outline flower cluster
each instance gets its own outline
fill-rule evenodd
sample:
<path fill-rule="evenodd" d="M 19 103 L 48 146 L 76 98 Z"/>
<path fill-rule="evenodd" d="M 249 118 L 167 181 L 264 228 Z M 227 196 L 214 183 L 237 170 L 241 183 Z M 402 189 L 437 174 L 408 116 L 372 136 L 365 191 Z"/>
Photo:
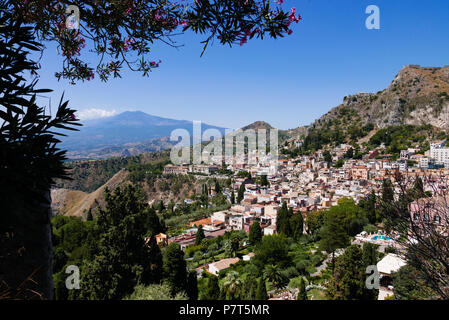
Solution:
<path fill-rule="evenodd" d="M 100 79 L 106 81 L 109 76 L 118 76 L 123 64 L 146 75 L 154 68 L 158 67 L 161 61 L 150 61 L 148 57 L 151 45 L 159 41 L 174 47 L 180 47 L 174 39 L 180 33 L 178 27 L 184 32 L 189 31 L 206 36 L 203 52 L 211 39 L 218 39 L 222 45 L 245 44 L 254 37 L 262 39 L 266 35 L 275 38 L 292 33 L 291 23 L 301 21 L 301 16 L 297 14 L 295 7 L 285 13 L 280 6 L 284 4 L 284 0 L 267 1 L 263 0 L 214 0 L 212 6 L 210 1 L 174 0 L 125 0 L 121 1 L 101 0 L 94 1 L 95 5 L 90 1 L 77 1 L 80 17 L 80 28 L 76 30 L 70 27 L 70 21 L 66 12 L 67 2 L 59 0 L 11 0 L 9 5 L 15 14 L 34 27 L 39 40 L 56 41 L 64 59 L 63 70 L 57 76 L 73 80 L 90 80 L 94 78 L 94 73 L 98 73 Z M 88 44 L 98 56 L 98 65 L 94 69 L 76 57 L 81 57 L 81 51 Z M 103 61 L 113 60 L 113 65 Z M 127 59 L 132 55 L 133 59 Z"/>

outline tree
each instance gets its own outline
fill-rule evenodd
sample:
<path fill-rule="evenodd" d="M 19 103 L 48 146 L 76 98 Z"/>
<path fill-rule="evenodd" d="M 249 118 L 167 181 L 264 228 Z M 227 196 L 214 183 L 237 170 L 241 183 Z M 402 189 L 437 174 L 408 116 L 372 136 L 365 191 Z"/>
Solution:
<path fill-rule="evenodd" d="M 32 285 L 33 292 L 41 292 L 45 298 L 51 298 L 52 292 L 51 276 L 50 209 L 50 186 L 54 178 L 66 178 L 63 164 L 65 152 L 58 149 L 55 129 L 68 129 L 77 124 L 73 110 L 67 109 L 67 103 L 61 101 L 54 119 L 44 114 L 44 109 L 37 107 L 35 94 L 49 92 L 48 90 L 35 90 L 36 80 L 30 86 L 23 85 L 22 71 L 32 71 L 32 76 L 36 75 L 37 64 L 26 60 L 27 50 L 42 51 L 44 47 L 36 41 L 54 41 L 63 57 L 62 71 L 56 73 L 56 77 L 68 79 L 73 83 L 78 80 L 92 80 L 96 73 L 103 82 L 112 77 L 119 77 L 124 66 L 147 75 L 162 62 L 149 61 L 150 45 L 158 41 L 177 46 L 172 37 L 182 30 L 202 34 L 209 33 L 204 42 L 203 52 L 214 38 L 222 44 L 243 44 L 254 37 L 263 39 L 264 35 L 276 38 L 291 33 L 290 24 L 301 20 L 294 9 L 285 13 L 280 6 L 268 2 L 250 1 L 197 1 L 188 5 L 164 0 L 148 1 L 94 1 L 75 1 L 71 10 L 73 14 L 66 17 L 66 1 L 0 1 L 1 48 L 8 48 L 0 54 L 0 64 L 3 71 L 1 88 L 7 90 L 0 103 L 7 110 L 0 115 L 3 121 L 1 148 L 8 159 L 2 159 L 2 168 L 8 168 L 6 183 L 10 192 L 1 195 L 10 194 L 20 200 L 5 204 L 0 212 L 10 212 L 20 224 L 1 221 L 0 225 L 15 229 L 7 231 L 7 235 L 15 233 L 15 242 L 1 249 L 16 252 L 17 246 L 27 248 L 27 254 L 10 264 L 10 260 L 0 264 L 7 266 L 8 276 L 4 279 L 14 286 L 33 274 L 36 285 Z M 97 67 L 92 67 L 81 58 L 82 49 L 86 46 L 99 57 Z M 19 264 L 28 266 L 22 271 L 15 267 L 15 273 L 9 274 L 9 266 Z M 23 210 L 24 214 L 32 216 L 22 220 L 21 205 L 30 207 Z M 81 17 L 79 21 L 75 18 L 78 11 Z M 31 26 L 24 29 L 22 22 Z M 1 218 L 9 220 L 9 215 Z"/>
<path fill-rule="evenodd" d="M 299 212 L 291 216 L 290 221 L 291 228 L 292 232 L 292 235 L 295 240 L 299 240 L 299 239 L 303 234 L 304 222 L 303 217 L 301 212 Z"/>
<path fill-rule="evenodd" d="M 217 277 L 213 275 L 208 275 L 207 284 L 205 292 L 203 298 L 205 300 L 218 300 L 220 296 L 220 289 L 218 281 L 218 277 Z"/>
<path fill-rule="evenodd" d="M 362 252 L 362 260 L 363 268 L 366 272 L 368 266 L 376 266 L 378 261 L 378 254 L 376 249 L 376 245 L 373 244 L 368 242 L 363 243 Z M 369 290 L 365 290 L 364 300 L 377 300 L 379 292 L 378 290 L 373 288 L 373 289 Z"/>
<path fill-rule="evenodd" d="M 92 213 L 91 208 L 90 208 L 87 213 L 86 219 L 87 221 L 91 221 L 93 220 L 93 216 Z"/>
<path fill-rule="evenodd" d="M 354 152 L 353 148 L 351 148 L 345 153 L 344 157 L 347 159 L 352 159 L 354 156 Z"/>
<path fill-rule="evenodd" d="M 436 292 L 432 290 L 428 284 L 425 280 L 425 276 L 418 270 L 412 266 L 408 265 L 405 265 L 396 272 L 392 272 L 392 277 L 394 285 L 394 293 L 395 299 L 400 300 L 419 300 L 435 298 L 437 297 Z"/>
<path fill-rule="evenodd" d="M 90 239 L 91 244 L 89 255 L 92 259 L 83 266 L 82 279 L 83 286 L 80 292 L 81 298 L 90 299 L 121 299 L 130 294 L 135 286 L 139 283 L 144 285 L 159 282 L 161 278 L 162 263 L 160 255 L 160 250 L 152 236 L 147 244 L 144 240 L 147 231 L 145 223 L 149 209 L 141 190 L 130 185 L 126 186 L 118 188 L 112 192 L 106 189 L 104 197 L 106 204 L 104 209 L 99 209 L 96 221 L 97 225 L 94 237 Z"/>
<path fill-rule="evenodd" d="M 336 163 L 335 166 L 336 168 L 340 168 L 344 165 L 344 161 L 343 159 L 339 159 Z"/>
<path fill-rule="evenodd" d="M 366 213 L 366 215 L 368 219 L 371 224 L 375 224 L 378 220 L 378 214 L 377 216 L 376 206 L 377 198 L 375 193 L 373 189 L 367 199 L 364 199 L 360 200 L 359 205 Z"/>
<path fill-rule="evenodd" d="M 260 227 L 260 226 L 259 222 L 255 221 L 251 226 L 249 232 L 249 242 L 253 245 L 254 245 L 260 242 L 262 238 L 263 234 L 262 235 L 262 230 Z"/>
<path fill-rule="evenodd" d="M 267 300 L 268 298 L 265 281 L 264 282 L 263 278 L 258 278 L 257 283 L 257 287 L 255 299 L 258 300 Z"/>
<path fill-rule="evenodd" d="M 328 211 L 336 216 L 336 217 L 344 227 L 346 231 L 349 236 L 354 236 L 361 232 L 366 224 L 368 224 L 368 220 L 366 217 L 366 212 L 360 207 L 356 205 L 353 199 L 349 198 L 343 198 L 338 201 L 338 205 L 331 207 Z"/>
<path fill-rule="evenodd" d="M 57 73 L 57 78 L 66 78 L 72 80 L 91 80 L 96 73 L 104 82 L 111 77 L 120 77 L 123 67 L 142 73 L 145 77 L 162 62 L 149 57 L 153 43 L 162 43 L 176 48 L 182 46 L 174 40 L 181 34 L 188 31 L 205 36 L 202 55 L 210 43 L 217 40 L 221 45 L 245 44 L 249 39 L 256 38 L 263 39 L 267 34 L 274 39 L 291 33 L 291 23 L 300 21 L 301 17 L 297 15 L 293 7 L 289 13 L 282 9 L 281 4 L 257 1 L 197 1 L 187 4 L 180 1 L 138 1 L 118 2 L 102 0 L 93 4 L 88 1 L 75 1 L 80 18 L 79 22 L 80 28 L 76 29 L 78 21 L 69 16 L 70 23 L 66 23 L 66 3 L 62 1 L 40 2 L 36 1 L 24 2 L 10 1 L 7 9 L 17 17 L 27 17 L 27 22 L 34 26 L 36 35 L 39 39 L 50 39 L 56 42 L 63 55 L 63 69 Z M 87 46 L 98 56 L 98 64 L 92 67 L 82 58 L 83 48 Z"/>
<path fill-rule="evenodd" d="M 324 160 L 324 161 L 328 163 L 329 166 L 332 162 L 332 157 L 329 151 L 326 150 L 323 154 Z"/>
<path fill-rule="evenodd" d="M 233 253 L 235 256 L 240 246 L 240 236 L 237 232 L 233 232 L 230 237 L 231 255 L 231 257 Z"/>
<path fill-rule="evenodd" d="M 307 292 L 306 289 L 304 279 L 301 278 L 299 286 L 299 292 L 298 290 L 297 300 L 308 300 Z"/>
<path fill-rule="evenodd" d="M 291 235 L 290 221 L 290 217 L 289 210 L 288 210 L 286 202 L 283 202 L 281 209 L 278 212 L 276 220 L 276 227 L 278 234 L 282 233 L 287 236 L 287 237 Z"/>
<path fill-rule="evenodd" d="M 271 265 L 266 265 L 263 272 L 264 278 L 271 282 L 275 287 L 279 289 L 284 287 L 287 284 L 288 280 L 280 271 L 279 266 L 270 264 Z"/>
<path fill-rule="evenodd" d="M 163 201 L 164 200 L 160 200 L 158 208 L 158 211 L 161 213 L 166 209 L 164 204 Z"/>
<path fill-rule="evenodd" d="M 176 295 L 172 295 L 170 286 L 166 284 L 152 284 L 147 286 L 139 285 L 136 286 L 132 294 L 124 298 L 126 300 L 187 300 L 188 298 L 184 292 L 177 293 Z"/>
<path fill-rule="evenodd" d="M 223 293 L 224 295 L 226 300 L 237 300 L 239 299 L 240 291 L 242 286 L 242 282 L 239 277 L 238 273 L 234 271 L 230 271 L 226 276 L 224 279 L 223 286 Z"/>
<path fill-rule="evenodd" d="M 267 175 L 262 175 L 261 178 L 260 185 L 263 186 L 269 186 L 269 181 L 268 183 Z"/>
<path fill-rule="evenodd" d="M 187 281 L 186 289 L 186 293 L 190 300 L 198 300 L 198 287 L 197 274 L 195 270 L 191 270 L 188 274 Z"/>
<path fill-rule="evenodd" d="M 221 187 L 218 181 L 219 180 L 215 180 L 215 191 L 217 194 L 222 192 Z"/>
<path fill-rule="evenodd" d="M 195 241 L 195 245 L 200 245 L 203 239 L 205 239 L 205 236 L 202 225 L 200 225 L 197 230 Z"/>
<path fill-rule="evenodd" d="M 36 57 L 43 46 L 36 42 L 32 28 L 23 26 L 23 17 L 12 16 L 12 3 L 8 1 L 0 1 L 0 89 L 0 193 L 2 198 L 0 210 L 0 263 L 3 283 L 7 284 L 13 292 L 12 297 L 25 299 L 40 298 L 49 299 L 53 298 L 52 265 L 52 251 L 50 219 L 52 215 L 50 190 L 55 178 L 68 178 L 64 164 L 66 152 L 58 148 L 58 136 L 62 135 L 63 130 L 75 130 L 74 126 L 79 125 L 74 115 L 75 110 L 68 108 L 68 102 L 60 101 L 54 117 L 37 105 L 37 95 L 52 91 L 47 89 L 38 89 L 36 73 L 39 68 L 39 64 L 30 59 L 30 54 Z"/>
<path fill-rule="evenodd" d="M 288 266 L 291 262 L 291 258 L 288 254 L 288 247 L 287 242 L 285 236 L 281 234 L 282 235 L 274 235 L 264 236 L 261 242 L 256 246 L 255 251 L 254 263 L 260 268 L 264 268 L 264 266 L 269 264 L 278 265 L 282 268 Z"/>
<path fill-rule="evenodd" d="M 319 235 L 319 231 L 322 227 L 324 223 L 325 210 L 320 210 L 318 211 L 313 211 L 307 214 L 306 221 L 305 221 L 307 228 L 307 230 L 308 234 L 312 235 L 317 234 Z"/>
<path fill-rule="evenodd" d="M 148 263 L 145 267 L 149 269 L 150 273 L 148 279 L 148 283 L 156 283 L 160 282 L 163 271 L 163 258 L 161 250 L 157 244 L 155 236 L 152 235 L 149 240 L 147 244 L 149 248 L 148 256 L 149 258 Z"/>
<path fill-rule="evenodd" d="M 325 217 L 325 222 L 324 227 L 321 232 L 321 236 L 320 247 L 328 253 L 332 255 L 332 266 L 334 272 L 335 264 L 335 252 L 337 249 L 346 247 L 349 243 L 349 238 L 344 227 L 341 222 L 338 218 L 337 213 L 328 211 Z"/>
<path fill-rule="evenodd" d="M 380 206 L 386 209 L 380 212 L 392 231 L 398 235 L 397 241 L 405 247 L 407 264 L 419 271 L 420 280 L 432 289 L 434 299 L 449 299 L 449 270 L 448 266 L 449 244 L 445 230 L 449 220 L 449 193 L 447 189 L 440 187 L 439 182 L 435 182 L 433 177 L 423 177 L 425 186 L 435 192 L 432 197 L 426 196 L 417 200 L 409 197 L 411 189 L 415 188 L 416 180 L 401 176 L 395 178 L 396 190 L 394 195 L 386 198 L 386 201 L 380 200 Z"/>
<path fill-rule="evenodd" d="M 337 300 L 362 300 L 366 296 L 365 291 L 367 290 L 365 287 L 365 272 L 362 261 L 362 250 L 356 245 L 351 245 L 346 250 L 344 254 L 338 257 L 335 268 L 335 271 L 329 283 L 327 293 L 330 299 Z"/>
<path fill-rule="evenodd" d="M 172 289 L 172 295 L 186 290 L 187 280 L 187 274 L 186 263 L 184 259 L 184 254 L 180 247 L 178 243 L 173 242 L 164 249 L 163 254 L 163 265 L 164 277 Z"/>
<path fill-rule="evenodd" d="M 231 190 L 231 197 L 230 198 L 231 204 L 235 204 L 235 194 L 233 190 Z"/>
<path fill-rule="evenodd" d="M 245 185 L 242 183 L 239 188 L 237 198 L 237 203 L 239 203 L 243 200 L 244 196 L 245 189 Z"/>

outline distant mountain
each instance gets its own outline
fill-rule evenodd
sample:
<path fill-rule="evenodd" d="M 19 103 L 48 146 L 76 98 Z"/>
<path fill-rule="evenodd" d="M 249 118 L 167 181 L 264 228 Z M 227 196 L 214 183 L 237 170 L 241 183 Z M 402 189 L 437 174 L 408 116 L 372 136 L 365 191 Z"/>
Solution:
<path fill-rule="evenodd" d="M 128 111 L 111 117 L 84 121 L 82 126 L 78 132 L 70 132 L 68 136 L 62 139 L 61 147 L 68 150 L 68 156 L 73 159 L 90 158 L 104 158 L 114 156 L 127 156 L 145 152 L 159 151 L 170 147 L 177 142 L 170 142 L 169 137 L 174 129 L 185 129 L 193 136 L 193 121 L 169 119 L 151 115 L 138 111 Z M 202 123 L 202 131 L 212 128 L 218 130 L 224 135 L 226 129 Z"/>
<path fill-rule="evenodd" d="M 253 129 L 253 130 L 264 129 L 268 130 L 273 128 L 271 125 L 266 122 L 262 121 L 256 121 L 240 129 L 242 130 Z"/>

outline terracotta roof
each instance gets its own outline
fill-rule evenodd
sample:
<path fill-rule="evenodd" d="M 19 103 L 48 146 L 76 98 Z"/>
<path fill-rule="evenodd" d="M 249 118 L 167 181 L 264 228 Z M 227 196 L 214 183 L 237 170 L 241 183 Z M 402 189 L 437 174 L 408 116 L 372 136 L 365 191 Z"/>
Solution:
<path fill-rule="evenodd" d="M 189 225 L 191 226 L 195 225 L 197 226 L 201 225 L 203 226 L 211 223 L 211 219 L 210 217 L 208 218 L 202 219 L 195 221 L 190 222 Z"/>
<path fill-rule="evenodd" d="M 222 270 L 227 268 L 231 265 L 237 263 L 239 260 L 239 258 L 227 258 L 211 264 L 209 265 L 213 265 L 217 270 Z"/>

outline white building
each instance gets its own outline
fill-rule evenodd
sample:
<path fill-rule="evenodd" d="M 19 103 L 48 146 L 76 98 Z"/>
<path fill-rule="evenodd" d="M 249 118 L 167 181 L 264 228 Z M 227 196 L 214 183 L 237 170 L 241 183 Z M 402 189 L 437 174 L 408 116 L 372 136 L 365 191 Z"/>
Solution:
<path fill-rule="evenodd" d="M 446 139 L 441 141 L 435 141 L 430 143 L 430 158 L 435 161 L 436 164 L 445 164 L 446 161 L 449 161 L 449 148 L 445 147 L 446 143 Z"/>
<path fill-rule="evenodd" d="M 391 276 L 392 272 L 397 272 L 401 267 L 406 265 L 406 261 L 399 256 L 395 254 L 389 253 L 391 254 L 386 255 L 382 260 L 377 263 L 377 268 L 379 275 L 380 286 L 378 300 L 383 300 L 387 297 L 394 294 L 393 289 L 393 284 Z"/>

